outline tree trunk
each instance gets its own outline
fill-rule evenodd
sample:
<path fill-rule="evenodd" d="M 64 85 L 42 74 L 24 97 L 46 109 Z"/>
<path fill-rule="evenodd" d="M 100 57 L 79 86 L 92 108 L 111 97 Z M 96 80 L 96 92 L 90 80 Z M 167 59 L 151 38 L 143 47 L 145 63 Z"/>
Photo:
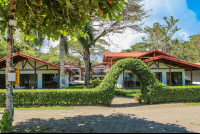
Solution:
<path fill-rule="evenodd" d="M 90 78 L 89 75 L 90 77 L 89 64 L 89 58 L 90 60 L 89 54 L 89 50 L 86 48 L 84 48 L 84 56 L 85 70 L 85 86 L 88 86 L 90 83 Z"/>
<path fill-rule="evenodd" d="M 17 0 L 10 0 L 10 7 L 8 19 L 7 28 L 7 44 L 8 42 L 7 49 L 6 66 L 6 112 L 10 112 L 10 115 L 8 119 L 13 119 L 14 113 L 13 103 L 13 99 L 12 94 L 13 96 L 12 82 L 9 82 L 8 79 L 8 73 L 12 72 L 10 71 L 10 67 L 12 67 L 12 57 L 13 41 L 14 43 L 13 38 L 13 32 L 14 28 L 11 26 L 9 26 L 9 20 L 14 19 L 15 17 L 16 4 Z"/>
<path fill-rule="evenodd" d="M 60 40 L 60 76 L 61 84 L 60 82 L 61 86 L 61 89 L 64 89 L 65 87 L 65 79 L 64 64 L 64 56 L 65 54 L 64 41 L 65 40 L 63 35 L 61 33 Z"/>

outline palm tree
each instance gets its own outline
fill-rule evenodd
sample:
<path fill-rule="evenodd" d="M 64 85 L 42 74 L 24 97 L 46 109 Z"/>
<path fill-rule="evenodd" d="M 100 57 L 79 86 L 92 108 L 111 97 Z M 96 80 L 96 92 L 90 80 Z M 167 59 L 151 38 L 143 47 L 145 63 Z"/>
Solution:
<path fill-rule="evenodd" d="M 60 36 L 60 73 L 61 85 L 61 89 L 65 88 L 65 79 L 64 64 L 64 59 L 65 53 L 68 53 L 68 43 L 67 36 L 65 37 L 62 33 Z"/>
<path fill-rule="evenodd" d="M 83 32 L 87 34 L 87 36 L 85 37 L 78 37 L 78 41 L 82 44 L 84 52 L 84 57 L 83 57 L 85 68 L 85 84 L 87 87 L 90 83 L 90 70 L 91 66 L 90 61 L 90 47 L 95 45 L 94 38 L 92 31 L 92 29 L 89 22 L 87 23 L 86 24 L 86 25 L 83 30 Z"/>

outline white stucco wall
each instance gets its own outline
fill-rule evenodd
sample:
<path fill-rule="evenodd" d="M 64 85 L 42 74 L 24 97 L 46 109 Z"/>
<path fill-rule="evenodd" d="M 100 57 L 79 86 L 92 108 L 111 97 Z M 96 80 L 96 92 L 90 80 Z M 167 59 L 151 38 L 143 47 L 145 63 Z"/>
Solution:
<path fill-rule="evenodd" d="M 58 70 L 37 70 L 36 73 L 38 76 L 37 80 L 38 79 L 37 83 L 38 85 L 38 89 L 42 89 L 42 74 L 58 74 Z M 30 63 L 26 63 L 26 66 L 23 68 L 27 70 L 25 70 L 22 71 L 22 61 L 18 63 L 15 67 L 19 67 L 20 69 L 20 74 L 34 74 L 34 71 L 32 71 L 33 67 L 30 65 L 28 64 Z M 65 88 L 67 88 L 69 86 L 68 73 L 67 71 L 65 74 Z M 36 63 L 36 67 L 39 67 L 44 65 L 46 65 L 38 62 L 37 62 Z M 35 61 L 29 59 L 28 61 L 34 66 L 35 62 Z M 4 68 L 0 70 L 3 70 L 1 71 L 0 72 L 0 74 L 5 74 L 5 68 Z M 56 69 L 50 66 L 48 66 L 48 69 Z M 43 68 L 38 68 L 41 69 L 47 69 L 47 67 L 41 67 Z M 25 63 L 27 61 L 24 61 L 24 65 Z M 27 69 L 31 69 L 32 70 L 29 70 Z M 24 85 L 19 85 L 22 86 Z"/>
<path fill-rule="evenodd" d="M 156 65 L 154 63 L 153 65 L 148 68 L 150 68 L 152 72 L 162 72 L 162 82 L 163 84 L 167 84 L 167 72 L 169 72 L 169 69 L 158 69 Z M 185 73 L 185 70 L 183 69 L 171 69 L 171 72 L 182 72 L 182 85 L 185 86 L 185 75 L 186 77 Z M 123 86 L 123 73 L 121 73 L 121 75 L 119 77 L 115 86 L 119 88 L 122 88 Z M 170 68 L 168 67 L 164 64 L 163 63 L 159 63 L 159 68 Z M 150 62 L 146 65 L 150 65 L 153 63 L 151 62 Z M 132 71 L 126 70 L 123 72 L 130 72 Z M 176 68 L 178 67 L 174 67 L 173 66 L 171 67 Z M 199 70 L 199 74 L 200 76 L 200 72 Z M 199 80 L 200 82 L 200 77 Z M 152 68 L 154 69 L 151 69 Z"/>
<path fill-rule="evenodd" d="M 200 70 L 193 70 L 192 73 L 193 84 L 200 84 Z M 187 80 L 191 80 L 191 71 L 186 71 L 185 73 L 185 77 Z"/>
<path fill-rule="evenodd" d="M 68 67 L 66 68 L 73 70 L 74 69 L 78 69 L 79 71 L 79 75 L 72 76 L 71 79 L 71 81 L 73 77 L 78 77 L 81 81 L 82 74 L 81 76 L 82 73 L 81 68 L 71 65 L 64 65 L 64 67 Z"/>

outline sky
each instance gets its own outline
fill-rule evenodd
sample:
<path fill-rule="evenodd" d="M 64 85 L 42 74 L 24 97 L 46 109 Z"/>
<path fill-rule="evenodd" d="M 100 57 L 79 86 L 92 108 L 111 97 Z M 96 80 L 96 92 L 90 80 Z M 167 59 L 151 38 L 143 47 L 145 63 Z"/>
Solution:
<path fill-rule="evenodd" d="M 173 38 L 180 38 L 184 40 L 189 40 L 189 36 L 200 33 L 200 10 L 199 6 L 200 4 L 200 0 L 145 0 L 141 3 L 145 4 L 143 8 L 147 11 L 149 11 L 149 12 L 146 14 L 151 16 L 143 20 L 144 24 L 144 26 L 146 25 L 152 27 L 154 22 L 159 22 L 159 23 L 164 25 L 166 24 L 162 17 L 166 16 L 169 19 L 171 15 L 175 18 L 173 19 L 179 19 L 179 20 L 176 25 L 179 28 L 181 28 L 175 35 Z M 119 52 L 123 49 L 127 49 L 131 47 L 130 46 L 136 44 L 134 43 L 142 42 L 142 38 L 140 37 L 146 37 L 148 36 L 144 33 L 137 33 L 133 34 L 127 32 L 127 33 L 116 36 L 112 36 L 111 38 L 116 45 L 117 43 L 117 47 L 115 46 L 114 45 L 112 49 L 111 47 L 111 51 L 115 52 Z M 54 46 L 58 44 L 60 42 L 54 42 L 50 41 L 49 44 Z M 43 47 L 43 52 L 47 52 L 48 48 L 46 46 L 44 49 Z M 150 12 L 149 10 L 153 9 Z"/>

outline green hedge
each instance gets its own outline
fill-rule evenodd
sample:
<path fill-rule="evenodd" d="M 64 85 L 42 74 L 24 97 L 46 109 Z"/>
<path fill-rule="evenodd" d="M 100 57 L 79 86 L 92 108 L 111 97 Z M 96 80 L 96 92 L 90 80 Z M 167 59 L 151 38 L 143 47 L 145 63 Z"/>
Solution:
<path fill-rule="evenodd" d="M 104 93 L 103 91 L 99 91 L 92 89 L 81 89 L 77 90 L 59 89 L 43 89 L 37 90 L 32 89 L 28 90 L 21 89 L 16 90 L 16 88 L 13 93 L 14 97 L 13 98 L 14 106 L 19 106 L 25 105 L 23 106 L 34 105 L 88 105 L 92 104 L 103 103 L 104 101 L 102 95 L 103 97 Z M 6 101 L 6 90 L 0 92 L 0 105 L 3 106 L 5 105 Z"/>
<path fill-rule="evenodd" d="M 147 102 L 151 104 L 153 103 L 157 103 L 174 102 L 195 102 L 200 101 L 200 86 L 168 86 L 161 83 L 158 83 L 153 86 L 154 87 L 150 86 L 148 88 L 149 92 L 147 96 Z"/>

